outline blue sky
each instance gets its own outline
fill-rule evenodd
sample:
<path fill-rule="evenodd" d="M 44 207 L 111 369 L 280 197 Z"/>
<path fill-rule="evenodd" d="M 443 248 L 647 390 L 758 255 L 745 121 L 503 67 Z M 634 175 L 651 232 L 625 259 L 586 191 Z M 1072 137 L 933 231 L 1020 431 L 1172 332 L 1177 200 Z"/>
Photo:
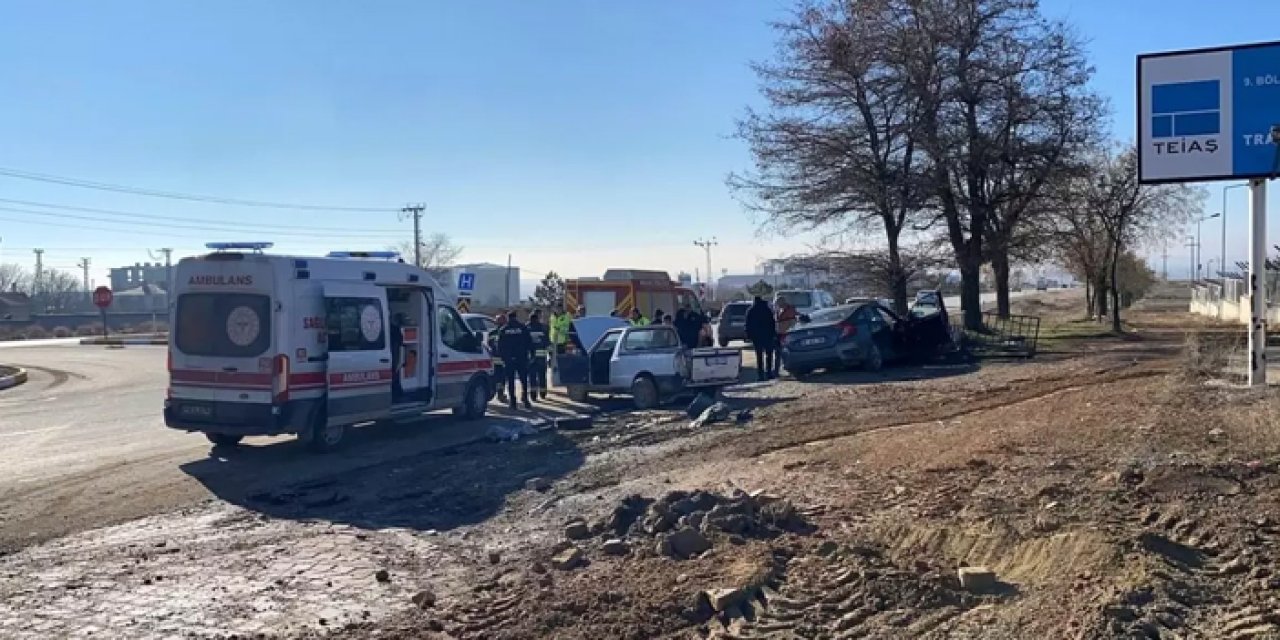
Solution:
<path fill-rule="evenodd" d="M 5 2 L 0 12 L 0 167 L 164 190 L 262 200 L 396 208 L 410 201 L 427 203 L 426 229 L 451 234 L 465 249 L 462 260 L 503 262 L 511 252 L 527 278 L 550 269 L 573 275 L 597 274 L 609 265 L 693 270 L 704 262 L 694 238 L 716 235 L 715 271 L 748 272 L 757 261 L 802 247 L 807 239 L 764 236 L 723 185 L 726 173 L 750 166 L 746 148 L 732 137 L 735 118 L 759 98 L 748 62 L 767 58 L 774 48 L 768 21 L 786 14 L 791 2 L 522 0 L 369 2 Z M 192 253 L 208 239 L 274 239 L 283 250 L 312 253 L 344 248 L 379 248 L 409 234 L 395 213 L 308 213 L 202 204 L 109 193 L 0 177 L 0 198 L 177 217 L 192 226 L 285 225 L 294 235 L 125 225 L 121 218 L 79 211 L 102 221 L 34 216 L 2 209 L 34 207 L 0 202 L 0 261 L 32 262 L 31 247 L 45 247 L 47 265 L 65 268 L 90 255 L 98 280 L 109 266 L 147 260 L 146 249 L 168 246 Z M 1071 19 L 1090 41 L 1099 90 L 1113 102 L 1116 136 L 1131 138 L 1136 53 L 1274 39 L 1273 1 L 1232 0 L 1229 12 L 1186 0 L 1045 0 L 1046 13 Z M 1245 201 L 1240 191 L 1233 193 L 1232 226 L 1243 229 Z M 1206 225 L 1205 258 L 1216 256 L 1217 226 Z M 322 231 L 323 227 L 363 229 L 367 236 Z"/>

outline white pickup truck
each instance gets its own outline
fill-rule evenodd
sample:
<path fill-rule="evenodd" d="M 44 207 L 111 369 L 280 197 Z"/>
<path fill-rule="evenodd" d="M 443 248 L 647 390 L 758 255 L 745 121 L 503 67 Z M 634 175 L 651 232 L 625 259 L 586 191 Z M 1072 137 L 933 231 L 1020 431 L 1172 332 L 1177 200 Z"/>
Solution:
<path fill-rule="evenodd" d="M 608 317 L 588 317 L 573 320 L 566 353 L 556 355 L 553 383 L 566 386 L 570 399 L 581 402 L 587 399 L 589 393 L 630 394 L 637 408 L 646 409 L 658 406 L 663 400 L 687 391 L 721 387 L 739 382 L 742 352 L 737 349 L 709 348 L 687 349 L 682 346 L 674 329 L 669 326 L 634 327 L 620 319 Z"/>

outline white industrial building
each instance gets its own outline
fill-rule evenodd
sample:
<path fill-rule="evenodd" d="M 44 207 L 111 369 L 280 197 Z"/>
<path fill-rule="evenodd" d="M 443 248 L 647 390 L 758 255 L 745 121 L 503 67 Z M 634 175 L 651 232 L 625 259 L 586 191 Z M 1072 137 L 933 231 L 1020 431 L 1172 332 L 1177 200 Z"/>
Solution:
<path fill-rule="evenodd" d="M 442 271 L 446 272 L 437 276 L 441 282 L 451 293 L 451 297 L 457 298 L 457 288 L 461 274 L 468 273 L 474 274 L 474 289 L 472 293 L 472 305 L 489 308 L 498 308 L 518 304 L 521 300 L 520 273 L 519 267 L 502 265 L 491 263 L 473 263 L 450 266 Z"/>

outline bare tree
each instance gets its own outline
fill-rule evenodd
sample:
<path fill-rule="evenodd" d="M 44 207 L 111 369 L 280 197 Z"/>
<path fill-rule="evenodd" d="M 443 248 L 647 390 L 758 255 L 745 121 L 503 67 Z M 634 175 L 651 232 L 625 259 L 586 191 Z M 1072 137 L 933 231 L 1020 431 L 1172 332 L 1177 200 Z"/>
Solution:
<path fill-rule="evenodd" d="M 1024 216 L 1033 210 L 1047 182 L 1067 164 L 1072 152 L 1094 138 L 1098 102 L 1085 88 L 1091 74 L 1081 44 L 1062 23 L 1046 21 L 1039 13 L 1037 0 L 917 0 L 910 3 L 912 18 L 909 70 L 913 92 L 926 107 L 919 138 L 932 161 L 936 203 L 961 274 L 961 297 L 966 327 L 981 328 L 980 268 L 989 258 L 993 263 L 1002 309 L 1006 314 L 1011 242 Z"/>
<path fill-rule="evenodd" d="M 5 263 L 0 265 L 0 292 L 28 292 L 31 284 L 31 277 L 24 267 L 15 263 Z"/>
<path fill-rule="evenodd" d="M 825 272 L 835 285 L 851 294 L 863 296 L 896 298 L 896 292 L 901 285 L 904 290 L 909 283 L 922 281 L 929 273 L 947 264 L 937 245 L 922 243 L 900 249 L 895 256 L 886 250 L 846 251 L 841 250 L 821 251 L 810 255 L 794 256 L 787 259 L 788 268 Z M 907 303 L 894 300 L 895 310 L 903 314 L 908 313 Z"/>
<path fill-rule="evenodd" d="M 434 233 L 424 238 L 420 246 L 421 256 L 419 267 L 429 270 L 438 270 L 453 265 L 463 250 L 463 247 L 456 245 L 448 234 L 441 233 Z M 415 254 L 413 241 L 409 240 L 396 245 L 391 249 L 401 253 L 402 257 L 411 263 Z"/>
<path fill-rule="evenodd" d="M 1099 207 L 1102 226 L 1106 233 L 1107 245 L 1107 265 L 1109 281 L 1112 331 L 1122 332 L 1120 291 L 1118 274 L 1122 255 L 1142 242 L 1163 237 L 1190 220 L 1201 207 L 1206 193 L 1201 189 L 1182 184 L 1160 185 L 1141 185 L 1138 180 L 1137 150 L 1131 147 L 1118 153 L 1108 152 L 1101 156 L 1094 198 Z"/>
<path fill-rule="evenodd" d="M 739 123 L 738 135 L 748 142 L 756 163 L 754 172 L 730 175 L 728 183 L 734 191 L 745 194 L 748 207 L 767 216 L 768 222 L 784 230 L 796 228 L 879 229 L 885 238 L 890 294 L 905 309 L 907 290 L 899 237 L 923 207 L 927 189 L 925 157 L 914 138 L 922 112 L 920 98 L 908 90 L 905 68 L 908 0 L 831 0 L 802 4 L 791 20 L 774 25 L 780 37 L 776 61 L 754 65 L 769 107 L 767 112 L 750 111 Z"/>
<path fill-rule="evenodd" d="M 42 310 L 54 312 L 67 312 L 74 311 L 86 304 L 88 294 L 83 289 L 82 278 L 67 272 L 49 268 L 42 274 L 37 306 Z"/>

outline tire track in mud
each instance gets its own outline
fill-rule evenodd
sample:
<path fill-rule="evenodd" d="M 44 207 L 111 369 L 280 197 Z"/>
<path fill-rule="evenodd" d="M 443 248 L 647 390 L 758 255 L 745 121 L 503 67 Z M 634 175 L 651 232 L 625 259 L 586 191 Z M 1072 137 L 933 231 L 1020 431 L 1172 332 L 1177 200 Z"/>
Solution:
<path fill-rule="evenodd" d="M 1080 376 L 1060 377 L 1056 381 L 1072 380 L 1079 383 L 1037 391 L 1027 394 L 1011 393 L 1009 399 L 981 403 L 973 407 L 932 415 L 925 419 L 916 419 L 885 423 L 859 430 L 824 434 L 820 436 L 793 441 L 759 450 L 747 457 L 758 457 L 823 442 L 849 437 L 854 437 L 936 424 L 940 421 L 947 421 L 1015 406 L 1110 383 L 1164 376 L 1172 372 L 1167 369 L 1150 369 L 1122 373 L 1097 380 L 1079 381 Z"/>

